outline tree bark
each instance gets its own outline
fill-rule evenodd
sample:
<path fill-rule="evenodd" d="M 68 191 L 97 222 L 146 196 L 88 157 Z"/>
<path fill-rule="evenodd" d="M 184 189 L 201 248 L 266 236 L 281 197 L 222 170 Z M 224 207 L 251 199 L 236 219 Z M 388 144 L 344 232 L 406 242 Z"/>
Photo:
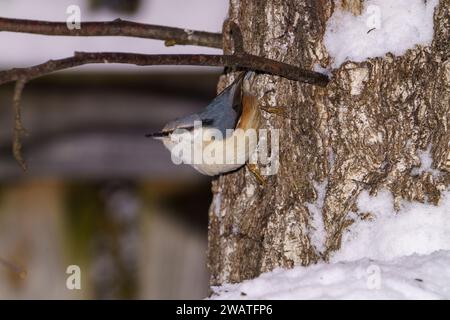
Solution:
<path fill-rule="evenodd" d="M 340 248 L 342 234 L 355 221 L 349 217 L 349 212 L 355 212 L 363 219 L 355 204 L 358 194 L 365 189 L 375 193 L 384 187 L 393 193 L 396 205 L 402 199 L 438 204 L 441 191 L 448 187 L 450 180 L 450 127 L 449 119 L 450 97 L 450 0 L 441 0 L 435 11 L 435 30 L 433 44 L 428 47 L 417 47 L 398 57 L 389 54 L 382 58 L 372 58 L 361 63 L 347 62 L 334 71 L 331 82 L 324 88 L 318 87 L 263 74 L 257 75 L 250 89 L 258 96 L 261 106 L 283 109 L 281 115 L 262 111 L 263 128 L 280 128 L 280 169 L 276 175 L 268 177 L 266 186 L 259 185 L 247 168 L 220 177 L 213 182 L 212 189 L 214 195 L 209 214 L 209 254 L 208 258 L 212 286 L 228 282 L 240 282 L 275 268 L 309 264 L 328 259 L 332 253 Z M 229 19 L 237 23 L 242 30 L 246 52 L 313 70 L 316 63 L 324 67 L 331 61 L 322 42 L 327 21 L 339 3 L 331 0 L 231 0 Z M 434 169 L 441 170 L 437 178 L 429 173 L 413 174 L 412 169 L 421 164 L 417 153 L 431 145 Z M 363 0 L 343 1 L 351 12 L 358 14 Z M 225 54 L 231 52 L 232 42 L 229 35 L 224 35 Z M 320 237 L 321 224 L 313 217 L 315 209 L 320 213 L 325 236 Z M 326 188 L 325 197 L 319 197 L 319 188 Z M 224 76 L 220 87 L 231 80 Z"/>

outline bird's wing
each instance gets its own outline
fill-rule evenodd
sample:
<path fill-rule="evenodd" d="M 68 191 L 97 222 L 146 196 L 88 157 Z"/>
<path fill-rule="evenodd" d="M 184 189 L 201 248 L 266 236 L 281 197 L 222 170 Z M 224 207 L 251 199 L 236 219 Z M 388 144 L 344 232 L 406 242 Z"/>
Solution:
<path fill-rule="evenodd" d="M 240 117 L 242 113 L 242 90 L 244 78 L 247 78 L 253 74 L 253 72 L 242 72 L 236 79 L 217 96 L 213 100 L 205 109 L 203 112 L 178 119 L 168 123 L 161 132 L 146 135 L 146 136 L 156 138 L 162 138 L 167 136 L 176 129 L 183 129 L 190 130 L 194 128 L 194 121 L 202 121 L 202 126 L 217 128 L 225 138 L 227 129 L 235 129 Z"/>
<path fill-rule="evenodd" d="M 242 72 L 233 82 L 233 83 L 224 89 L 207 107 L 204 112 L 201 113 L 201 118 L 210 119 L 215 119 L 211 126 L 221 131 L 224 137 L 227 129 L 235 129 L 237 123 L 242 112 L 242 86 L 245 75 L 249 72 Z"/>

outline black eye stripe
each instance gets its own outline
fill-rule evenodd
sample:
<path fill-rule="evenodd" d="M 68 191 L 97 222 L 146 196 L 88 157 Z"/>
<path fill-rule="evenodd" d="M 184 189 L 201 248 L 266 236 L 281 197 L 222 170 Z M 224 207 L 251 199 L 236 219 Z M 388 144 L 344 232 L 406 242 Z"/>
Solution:
<path fill-rule="evenodd" d="M 161 138 L 169 135 L 171 133 L 169 132 L 158 132 L 154 133 L 146 134 L 145 137 L 154 138 Z"/>

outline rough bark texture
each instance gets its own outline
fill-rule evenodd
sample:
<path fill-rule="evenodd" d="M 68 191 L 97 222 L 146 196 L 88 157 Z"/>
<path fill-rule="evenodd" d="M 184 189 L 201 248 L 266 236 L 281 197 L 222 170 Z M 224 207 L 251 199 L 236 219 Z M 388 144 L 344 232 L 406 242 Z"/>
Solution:
<path fill-rule="evenodd" d="M 349 211 L 357 212 L 355 201 L 361 190 L 367 189 L 374 193 L 385 187 L 394 194 L 397 206 L 401 199 L 438 204 L 441 191 L 448 187 L 450 180 L 449 119 L 450 97 L 450 0 L 441 0 L 435 12 L 435 32 L 433 44 L 429 47 L 417 47 L 398 57 L 389 55 L 359 63 L 348 62 L 333 72 L 333 79 L 325 89 L 267 75 L 258 75 L 251 88 L 260 99 L 260 105 L 283 109 L 282 115 L 261 111 L 265 128 L 277 128 L 281 130 L 280 169 L 277 175 L 268 177 L 266 187 L 259 184 L 245 167 L 234 173 L 222 176 L 213 182 L 214 197 L 209 216 L 209 268 L 211 272 L 211 286 L 227 282 L 239 282 L 280 266 L 307 265 L 329 257 L 332 252 L 339 249 L 342 235 L 353 220 L 348 217 Z M 327 21 L 338 4 L 331 0 L 231 0 L 229 18 L 240 25 L 244 38 L 244 47 L 247 52 L 311 69 L 317 62 L 326 67 L 329 57 L 322 43 Z M 307 204 L 317 202 L 317 183 L 327 183 L 325 200 L 320 204 L 326 235 L 321 244 L 314 238 L 315 230 Z M 413 174 L 412 169 L 420 165 L 418 152 L 430 146 L 433 159 L 433 168 L 441 172 L 435 177 L 429 173 Z M 361 1 L 344 1 L 349 10 L 358 15 Z M 225 37 L 225 51 L 230 52 L 232 44 L 229 37 Z M 358 213 L 362 219 L 366 213 Z"/>

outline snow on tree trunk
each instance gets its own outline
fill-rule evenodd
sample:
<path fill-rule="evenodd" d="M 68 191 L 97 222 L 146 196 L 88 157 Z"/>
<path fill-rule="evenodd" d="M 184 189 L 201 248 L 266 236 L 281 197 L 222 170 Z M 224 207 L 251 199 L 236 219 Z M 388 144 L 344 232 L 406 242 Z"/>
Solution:
<path fill-rule="evenodd" d="M 264 127 L 280 129 L 280 167 L 277 174 L 268 177 L 266 186 L 261 186 L 248 169 L 243 168 L 231 174 L 223 175 L 213 182 L 214 197 L 209 214 L 209 255 L 208 259 L 212 285 L 245 280 L 275 268 L 309 264 L 328 259 L 340 247 L 342 235 L 356 219 L 370 219 L 370 212 L 359 212 L 355 201 L 363 189 L 375 194 L 382 189 L 391 190 L 397 207 L 401 199 L 438 204 L 441 192 L 448 187 L 450 180 L 449 119 L 450 97 L 450 0 L 440 0 L 434 12 L 434 37 L 429 46 L 415 46 L 398 56 L 391 54 L 358 62 L 346 62 L 332 70 L 332 80 L 326 88 L 308 85 L 269 75 L 258 75 L 252 85 L 252 90 L 259 97 L 261 106 L 282 109 L 282 114 L 261 111 Z M 335 10 L 347 10 L 354 15 L 362 14 L 364 5 L 364 0 L 333 1 L 329 0 L 231 0 L 229 18 L 240 26 L 243 34 L 245 50 L 250 53 L 278 60 L 312 70 L 319 65 L 323 68 L 331 66 L 333 61 L 324 44 L 327 22 Z M 437 173 L 417 169 L 421 164 L 419 154 L 431 146 L 432 166 Z M 232 40 L 226 35 L 225 53 L 232 51 Z"/>

